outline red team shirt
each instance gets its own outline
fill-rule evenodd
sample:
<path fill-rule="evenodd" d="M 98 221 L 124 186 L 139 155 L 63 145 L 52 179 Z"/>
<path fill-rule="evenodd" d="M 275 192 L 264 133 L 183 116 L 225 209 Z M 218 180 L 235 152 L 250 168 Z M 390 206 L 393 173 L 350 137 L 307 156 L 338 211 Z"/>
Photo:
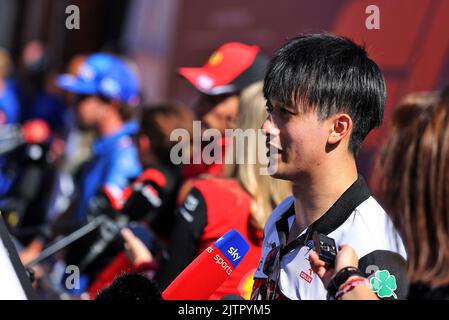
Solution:
<path fill-rule="evenodd" d="M 237 181 L 231 179 L 217 178 L 211 178 L 196 181 L 178 212 L 168 253 L 169 257 L 162 269 L 158 279 L 163 287 L 167 286 L 195 257 L 219 238 L 232 229 L 236 230 L 242 234 L 250 245 L 250 249 L 240 265 L 236 268 L 228 279 L 223 284 L 209 299 L 213 300 L 218 299 L 229 294 L 236 294 L 248 299 L 251 293 L 254 273 L 261 255 L 261 248 L 264 231 L 254 228 L 250 221 L 251 215 L 250 211 L 252 199 Z"/>

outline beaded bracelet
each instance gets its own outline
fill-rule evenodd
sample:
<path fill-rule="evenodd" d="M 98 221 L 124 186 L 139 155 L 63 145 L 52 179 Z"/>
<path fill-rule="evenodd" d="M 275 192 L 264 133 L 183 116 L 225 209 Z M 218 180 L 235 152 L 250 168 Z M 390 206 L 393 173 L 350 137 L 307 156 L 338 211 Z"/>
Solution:
<path fill-rule="evenodd" d="M 335 300 L 340 300 L 341 297 L 345 294 L 349 292 L 356 287 L 362 285 L 366 285 L 364 286 L 370 287 L 370 285 L 367 278 L 358 277 L 350 280 L 343 284 L 335 295 Z"/>

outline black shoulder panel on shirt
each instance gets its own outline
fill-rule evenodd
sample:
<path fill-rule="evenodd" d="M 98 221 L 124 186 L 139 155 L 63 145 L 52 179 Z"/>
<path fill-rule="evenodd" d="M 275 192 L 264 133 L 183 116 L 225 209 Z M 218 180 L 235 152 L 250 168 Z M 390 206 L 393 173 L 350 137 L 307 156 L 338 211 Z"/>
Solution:
<path fill-rule="evenodd" d="M 184 202 L 177 212 L 173 229 L 170 239 L 168 250 L 155 277 L 155 279 L 163 290 L 175 279 L 190 262 L 192 262 L 198 253 L 198 244 L 207 223 L 207 208 L 203 197 L 200 191 L 193 187 L 186 197 Z"/>
<path fill-rule="evenodd" d="M 192 188 L 186 197 L 182 205 L 179 209 L 178 214 L 181 218 L 185 222 L 190 226 L 189 228 L 194 236 L 195 240 L 199 240 L 202 234 L 207 223 L 207 207 L 206 202 L 201 192 L 197 188 Z"/>
<path fill-rule="evenodd" d="M 399 254 L 395 252 L 384 250 L 376 250 L 359 259 L 359 270 L 368 277 L 373 291 L 382 299 L 398 299 L 402 300 L 407 298 L 409 285 L 407 274 L 407 264 L 405 259 Z"/>

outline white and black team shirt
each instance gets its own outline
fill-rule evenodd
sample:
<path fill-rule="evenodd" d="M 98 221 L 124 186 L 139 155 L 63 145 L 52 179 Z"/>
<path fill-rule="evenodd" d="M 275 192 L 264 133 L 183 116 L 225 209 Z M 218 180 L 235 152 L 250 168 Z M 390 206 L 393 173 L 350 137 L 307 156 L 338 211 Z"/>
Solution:
<path fill-rule="evenodd" d="M 363 178 L 359 176 L 358 180 L 350 187 L 324 215 L 305 230 L 301 234 L 297 239 L 287 244 L 288 233 L 295 220 L 294 199 L 291 195 L 286 199 L 274 210 L 266 224 L 262 253 L 262 257 L 255 275 L 252 299 L 279 299 L 306 300 L 311 299 L 316 300 L 327 299 L 327 291 L 318 276 L 312 272 L 309 260 L 309 254 L 314 245 L 312 238 L 313 231 L 317 231 L 334 239 L 337 246 L 347 244 L 354 248 L 359 258 L 359 268 L 369 279 L 372 289 L 382 299 L 406 299 L 408 288 L 406 269 L 406 254 L 402 241 L 393 226 L 387 214 L 371 195 Z"/>

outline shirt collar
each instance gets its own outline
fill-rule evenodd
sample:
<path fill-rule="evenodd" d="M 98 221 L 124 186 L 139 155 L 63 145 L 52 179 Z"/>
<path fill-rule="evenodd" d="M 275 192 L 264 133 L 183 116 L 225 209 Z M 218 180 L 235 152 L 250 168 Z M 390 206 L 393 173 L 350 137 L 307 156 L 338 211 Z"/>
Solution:
<path fill-rule="evenodd" d="M 289 243 L 283 250 L 283 254 L 285 254 L 299 245 L 304 245 L 312 236 L 314 231 L 327 235 L 338 228 L 347 220 L 354 210 L 357 207 L 371 196 L 369 189 L 363 177 L 359 175 L 357 180 L 352 184 L 328 210 L 328 211 L 308 227 L 306 231 L 301 234 L 297 239 Z M 281 239 L 287 239 L 288 231 L 288 223 L 286 223 L 289 217 L 295 214 L 294 201 L 287 211 L 282 216 L 280 220 L 276 223 L 276 227 Z"/>
<path fill-rule="evenodd" d="M 137 133 L 139 129 L 138 123 L 134 121 L 131 121 L 124 124 L 119 131 L 113 134 L 100 137 L 94 141 L 93 146 L 92 144 L 93 153 L 97 155 L 109 153 L 115 146 L 118 140 L 125 136 L 129 136 L 133 135 Z"/>
<path fill-rule="evenodd" d="M 371 196 L 369 189 L 363 177 L 359 175 L 357 180 L 346 190 L 327 212 L 312 224 L 313 229 L 324 234 L 329 234 L 343 224 L 347 220 L 354 210 L 357 207 Z"/>

